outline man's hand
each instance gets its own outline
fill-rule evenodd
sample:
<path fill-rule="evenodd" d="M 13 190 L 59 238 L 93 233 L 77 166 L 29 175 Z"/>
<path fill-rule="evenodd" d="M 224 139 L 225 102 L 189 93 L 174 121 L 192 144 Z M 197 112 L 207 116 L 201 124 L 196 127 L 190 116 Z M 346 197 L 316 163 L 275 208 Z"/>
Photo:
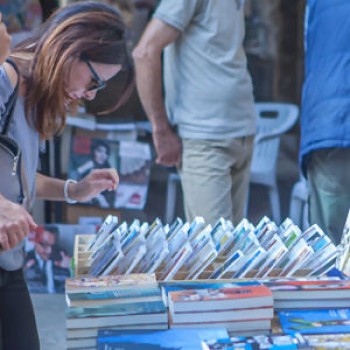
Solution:
<path fill-rule="evenodd" d="M 0 64 L 2 64 L 10 54 L 11 38 L 7 31 L 6 25 L 2 22 L 2 15 L 0 11 Z"/>
<path fill-rule="evenodd" d="M 85 202 L 90 200 L 95 197 L 102 192 L 106 190 L 113 191 L 111 190 L 116 190 L 119 183 L 119 177 L 117 171 L 112 168 L 107 169 L 96 169 L 92 170 L 89 174 L 76 184 L 70 184 L 68 192 L 69 193 L 69 197 L 80 202 Z"/>
<path fill-rule="evenodd" d="M 165 129 L 153 132 L 153 140 L 157 155 L 156 163 L 161 164 L 167 166 L 180 166 L 182 157 L 182 146 L 180 138 L 170 129 Z"/>
<path fill-rule="evenodd" d="M 60 253 L 60 254 L 62 258 L 63 259 L 54 261 L 54 265 L 61 268 L 65 269 L 69 269 L 70 268 L 71 258 L 68 254 L 67 256 L 62 250 Z"/>
<path fill-rule="evenodd" d="M 0 250 L 8 250 L 14 247 L 28 235 L 30 231 L 34 230 L 37 226 L 34 221 L 30 214 L 20 205 L 7 200 L 3 197 L 0 197 Z"/>

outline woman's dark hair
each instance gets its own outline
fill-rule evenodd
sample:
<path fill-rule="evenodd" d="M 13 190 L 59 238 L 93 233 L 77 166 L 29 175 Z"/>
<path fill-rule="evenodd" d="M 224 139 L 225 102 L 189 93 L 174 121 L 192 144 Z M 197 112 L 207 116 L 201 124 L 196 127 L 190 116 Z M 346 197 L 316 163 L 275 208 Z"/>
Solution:
<path fill-rule="evenodd" d="M 18 45 L 12 52 L 12 56 L 18 64 L 26 83 L 26 115 L 29 116 L 32 110 L 35 109 L 34 126 L 38 131 L 43 139 L 48 138 L 62 130 L 66 122 L 67 102 L 69 98 L 64 81 L 70 71 L 72 63 L 75 59 L 87 59 L 93 62 L 107 64 L 122 64 L 122 69 L 127 70 L 128 74 L 121 98 L 116 103 L 107 113 L 119 107 L 132 94 L 134 75 L 131 59 L 127 51 L 124 35 L 125 31 L 125 26 L 119 12 L 113 7 L 106 4 L 92 1 L 74 3 L 60 9 L 53 13 L 45 23 L 29 38 Z M 72 109 L 77 106 L 78 102 L 70 104 Z"/>
<path fill-rule="evenodd" d="M 91 157 L 95 163 L 94 157 L 94 153 L 99 147 L 103 147 L 106 151 L 106 152 L 109 157 L 111 151 L 110 146 L 107 142 L 101 139 L 93 139 L 91 145 L 91 149 L 90 153 Z M 108 160 L 105 162 L 109 165 L 107 166 L 110 167 Z M 106 167 L 105 163 L 102 167 Z M 94 164 L 96 165 L 94 166 L 98 166 L 98 164 Z"/>

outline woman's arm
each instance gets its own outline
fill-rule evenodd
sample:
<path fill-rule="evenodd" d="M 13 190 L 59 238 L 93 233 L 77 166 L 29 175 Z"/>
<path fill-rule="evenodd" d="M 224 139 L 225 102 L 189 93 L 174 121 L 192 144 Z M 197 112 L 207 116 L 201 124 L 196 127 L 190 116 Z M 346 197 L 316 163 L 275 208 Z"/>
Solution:
<path fill-rule="evenodd" d="M 11 38 L 7 31 L 6 25 L 2 22 L 2 14 L 0 11 L 0 64 L 2 64 L 10 54 Z"/>
<path fill-rule="evenodd" d="M 90 173 L 77 183 L 69 183 L 67 191 L 68 197 L 79 202 L 84 202 L 89 200 L 106 190 L 114 190 L 117 188 L 119 181 L 119 177 L 115 169 L 93 169 Z M 36 197 L 41 199 L 57 201 L 65 200 L 64 193 L 64 186 L 66 181 L 51 177 L 38 173 L 37 172 L 36 181 Z"/>

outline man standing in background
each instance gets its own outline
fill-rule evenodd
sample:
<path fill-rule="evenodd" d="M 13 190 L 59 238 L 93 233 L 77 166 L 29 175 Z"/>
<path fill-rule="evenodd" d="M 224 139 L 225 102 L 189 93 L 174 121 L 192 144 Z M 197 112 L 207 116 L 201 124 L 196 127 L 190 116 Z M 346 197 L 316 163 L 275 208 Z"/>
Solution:
<path fill-rule="evenodd" d="M 348 15 L 350 10 L 350 2 L 346 0 L 308 0 L 305 35 L 306 52 L 305 75 L 302 98 L 301 133 L 301 143 L 300 156 L 303 173 L 307 176 L 309 187 L 309 218 L 310 224 L 317 224 L 328 234 L 332 237 L 335 244 L 340 243 L 344 225 L 350 206 L 350 64 L 350 23 Z"/>
<path fill-rule="evenodd" d="M 235 225 L 242 219 L 247 198 L 253 144 L 256 122 L 251 78 L 247 70 L 246 56 L 242 45 L 244 37 L 244 0 L 162 0 L 159 5 L 133 53 L 136 69 L 137 86 L 144 109 L 152 124 L 154 145 L 157 153 L 157 163 L 169 166 L 179 166 L 184 196 L 186 218 L 189 222 L 196 216 L 203 216 L 207 223 L 214 224 L 220 216 L 232 220 Z M 162 85 L 162 54 L 164 48 L 164 70 L 165 104 L 163 100 Z M 178 134 L 173 131 L 172 125 L 176 125 Z"/>

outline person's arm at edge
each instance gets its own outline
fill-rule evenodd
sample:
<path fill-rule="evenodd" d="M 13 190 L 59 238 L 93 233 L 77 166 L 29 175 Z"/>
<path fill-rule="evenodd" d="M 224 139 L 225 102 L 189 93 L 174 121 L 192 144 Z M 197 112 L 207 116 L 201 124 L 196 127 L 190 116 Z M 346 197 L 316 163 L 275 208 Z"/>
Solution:
<path fill-rule="evenodd" d="M 9 55 L 10 54 L 11 40 L 11 36 L 8 34 L 6 26 L 2 21 L 2 14 L 0 11 L 0 65 L 4 62 Z"/>
<path fill-rule="evenodd" d="M 108 169 L 93 169 L 90 173 L 77 183 L 68 183 L 68 197 L 73 200 L 77 200 L 79 202 L 84 202 L 89 200 L 106 190 L 116 190 L 119 182 L 119 177 L 115 169 L 112 168 Z M 40 199 L 55 201 L 61 201 L 65 200 L 64 195 L 64 186 L 66 181 L 56 178 L 47 176 L 37 172 L 36 179 L 36 197 Z"/>
<path fill-rule="evenodd" d="M 30 230 L 34 230 L 37 226 L 32 217 L 21 205 L 10 201 L 0 194 L 0 250 L 8 250 L 14 247 L 27 236 Z M 4 23 L 2 21 L 2 15 L 0 12 L 0 65 L 2 65 L 10 54 L 11 38 Z M 13 86 L 16 86 L 18 77 L 13 67 L 5 62 L 4 67 Z"/>
<path fill-rule="evenodd" d="M 143 107 L 152 125 L 153 138 L 158 157 L 156 162 L 170 166 L 179 164 L 181 157 L 181 143 L 178 137 L 173 132 L 169 124 L 166 112 L 162 90 L 162 75 L 161 58 L 162 50 L 169 44 L 176 40 L 180 33 L 178 30 L 157 19 L 152 19 L 146 28 L 139 42 L 133 52 L 133 56 L 136 72 L 136 81 L 139 94 Z"/>

